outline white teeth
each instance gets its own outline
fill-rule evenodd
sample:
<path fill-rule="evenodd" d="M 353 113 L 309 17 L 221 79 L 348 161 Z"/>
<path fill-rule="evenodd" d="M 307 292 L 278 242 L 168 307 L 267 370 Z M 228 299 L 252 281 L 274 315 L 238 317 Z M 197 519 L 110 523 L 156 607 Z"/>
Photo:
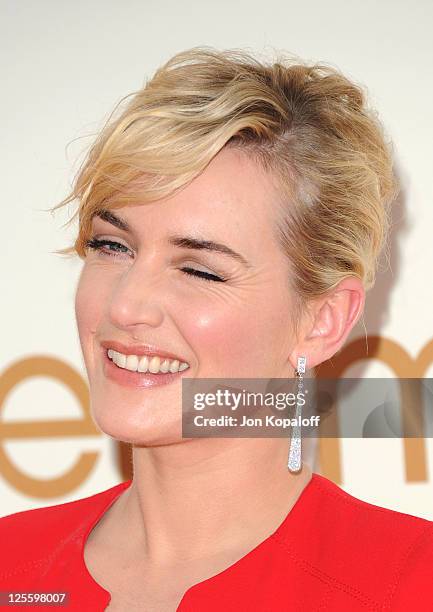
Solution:
<path fill-rule="evenodd" d="M 172 360 L 161 358 L 157 356 L 149 357 L 150 356 L 125 355 L 112 349 L 108 349 L 107 354 L 110 359 L 119 367 L 125 369 L 135 372 L 150 372 L 155 374 L 164 373 L 174 373 L 183 371 L 189 367 L 189 364 L 185 362 L 180 362 L 176 359 Z"/>
<path fill-rule="evenodd" d="M 126 366 L 126 361 L 127 357 L 124 355 L 118 352 L 114 351 L 113 354 L 112 358 L 115 363 L 120 367 L 125 368 Z"/>
<path fill-rule="evenodd" d="M 140 358 L 138 366 L 138 371 L 141 372 L 146 372 L 148 371 L 148 367 L 149 361 L 147 356 L 144 356 Z"/>
<path fill-rule="evenodd" d="M 160 367 L 160 371 L 164 373 L 166 373 L 169 371 L 170 361 L 167 359 L 166 359 L 161 363 Z"/>
<path fill-rule="evenodd" d="M 138 357 L 135 355 L 128 355 L 126 361 L 126 366 L 125 364 L 126 369 L 130 370 L 131 371 L 135 371 L 137 370 L 138 362 Z"/>
<path fill-rule="evenodd" d="M 160 358 L 156 356 L 155 356 L 151 358 L 149 365 L 149 371 L 152 373 L 156 373 L 159 371 L 160 363 Z"/>
<path fill-rule="evenodd" d="M 169 371 L 173 373 L 177 372 L 179 369 L 179 362 L 178 360 L 174 360 L 170 365 L 169 367 Z"/>

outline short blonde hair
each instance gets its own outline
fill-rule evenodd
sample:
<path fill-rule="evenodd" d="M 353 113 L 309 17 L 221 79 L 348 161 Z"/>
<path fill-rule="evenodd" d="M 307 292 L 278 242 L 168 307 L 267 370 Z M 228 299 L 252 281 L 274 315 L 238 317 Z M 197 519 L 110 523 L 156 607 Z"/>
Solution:
<path fill-rule="evenodd" d="M 281 195 L 276 235 L 290 262 L 294 277 L 290 281 L 299 297 L 305 299 L 316 297 L 333 288 L 344 277 L 357 276 L 367 289 L 373 286 L 378 256 L 384 244 L 388 224 L 387 207 L 396 194 L 391 151 L 375 113 L 367 108 L 365 92 L 334 68 L 324 64 L 310 64 L 283 56 L 273 63 L 261 62 L 245 52 L 237 50 L 220 51 L 204 47 L 180 52 L 161 67 L 144 87 L 121 100 L 96 139 L 77 174 L 70 195 L 53 209 L 78 199 L 79 231 L 74 246 L 58 251 L 63 254 L 74 252 L 83 258 L 93 216 L 99 208 L 120 208 L 128 204 L 154 201 L 171 194 L 194 179 L 224 146 L 234 146 L 253 156 L 277 179 Z M 132 96 L 119 116 L 115 117 L 116 110 Z"/>

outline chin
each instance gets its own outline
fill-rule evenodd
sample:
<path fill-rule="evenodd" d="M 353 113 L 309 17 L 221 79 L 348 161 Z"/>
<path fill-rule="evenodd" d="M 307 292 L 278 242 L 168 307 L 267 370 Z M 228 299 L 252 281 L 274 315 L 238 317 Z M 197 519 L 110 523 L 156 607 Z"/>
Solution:
<path fill-rule="evenodd" d="M 101 409 L 92 407 L 92 413 L 93 419 L 97 427 L 104 433 L 115 440 L 140 446 L 153 446 L 165 444 L 171 444 L 182 441 L 182 423 L 178 418 L 169 421 L 167 417 L 162 421 L 161 419 L 156 420 L 152 415 L 134 414 L 124 415 L 115 415 L 105 408 Z"/>

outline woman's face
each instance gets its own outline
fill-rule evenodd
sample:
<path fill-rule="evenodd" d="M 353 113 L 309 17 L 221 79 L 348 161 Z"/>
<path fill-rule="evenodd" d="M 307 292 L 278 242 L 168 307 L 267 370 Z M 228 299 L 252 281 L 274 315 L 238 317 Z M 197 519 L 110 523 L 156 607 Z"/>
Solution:
<path fill-rule="evenodd" d="M 275 231 L 277 194 L 271 179 L 256 163 L 235 149 L 223 149 L 212 161 L 203 173 L 178 194 L 155 203 L 129 206 L 110 211 L 127 223 L 131 231 L 126 231 L 99 217 L 94 217 L 91 237 L 113 241 L 118 245 L 106 245 L 100 250 L 89 249 L 77 287 L 75 307 L 80 340 L 89 381 L 92 411 L 96 422 L 103 431 L 115 438 L 139 444 L 169 443 L 181 439 L 181 377 L 218 378 L 282 378 L 291 376 L 292 368 L 288 358 L 295 345 L 291 321 L 293 305 L 288 286 L 289 265 L 276 240 Z M 117 342 L 127 345 L 154 345 L 188 363 L 189 368 L 174 376 L 168 384 L 151 384 L 153 378 L 137 372 L 128 372 L 129 380 L 117 378 L 118 367 L 108 359 L 106 342 Z M 194 249 L 173 245 L 170 239 L 173 235 L 220 243 L 239 254 L 241 258 L 209 249 Z M 226 281 L 207 280 L 191 274 L 193 270 L 203 271 Z"/>

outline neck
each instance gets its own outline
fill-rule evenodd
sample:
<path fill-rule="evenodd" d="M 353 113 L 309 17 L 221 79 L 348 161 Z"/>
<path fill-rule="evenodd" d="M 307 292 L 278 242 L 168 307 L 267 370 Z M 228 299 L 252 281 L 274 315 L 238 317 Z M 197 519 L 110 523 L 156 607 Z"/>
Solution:
<path fill-rule="evenodd" d="M 131 555 L 137 552 L 151 564 L 166 565 L 201 559 L 231 551 L 245 552 L 252 549 L 275 531 L 287 515 L 311 478 L 311 471 L 306 464 L 298 474 L 291 474 L 287 468 L 288 443 L 286 439 L 267 439 L 195 439 L 158 447 L 136 447 L 133 451 L 134 477 L 131 486 L 113 507 L 113 518 L 123 531 L 122 540 L 131 546 Z"/>

